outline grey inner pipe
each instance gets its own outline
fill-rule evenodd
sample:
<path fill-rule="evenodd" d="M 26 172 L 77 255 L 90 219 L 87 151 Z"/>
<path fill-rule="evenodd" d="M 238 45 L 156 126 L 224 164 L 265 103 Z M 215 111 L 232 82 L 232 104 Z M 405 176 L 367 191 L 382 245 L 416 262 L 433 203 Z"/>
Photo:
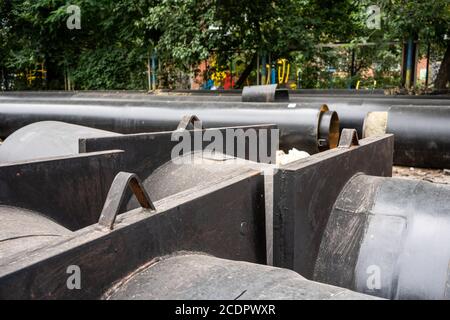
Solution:
<path fill-rule="evenodd" d="M 334 205 L 321 245 L 315 268 L 314 280 L 343 287 L 360 292 L 390 299 L 450 299 L 450 276 L 450 186 L 434 184 L 423 181 L 357 175 L 347 183 Z"/>
<path fill-rule="evenodd" d="M 188 192 L 189 189 L 202 185 L 207 186 L 228 178 L 231 176 L 236 176 L 246 172 L 253 171 L 257 174 L 266 168 L 272 168 L 272 165 L 259 163 L 233 157 L 219 153 L 208 153 L 206 150 L 204 153 L 200 152 L 183 155 L 166 163 L 153 171 L 151 175 L 147 177 L 141 177 L 143 185 L 151 197 L 154 202 L 181 192 Z M 133 196 L 127 206 L 128 210 L 134 209 L 139 205 Z"/>
<path fill-rule="evenodd" d="M 348 290 L 310 281 L 289 270 L 243 262 L 226 260 L 199 254 L 187 254 L 181 255 L 166 257 L 157 262 L 137 271 L 111 289 L 104 295 L 103 299 L 120 300 L 151 300 L 155 299 L 184 300 L 227 300 L 240 299 L 263 300 L 267 299 L 274 300 L 288 299 L 293 300 L 304 300 L 308 299 L 321 300 L 342 300 L 351 299 L 370 300 L 375 298 L 365 295 L 356 293 Z"/>
<path fill-rule="evenodd" d="M 16 254 L 22 251 L 36 248 L 40 248 L 47 243 L 71 234 L 69 230 L 65 228 L 46 217 L 36 212 L 20 208 L 0 205 L 0 259 Z"/>
<path fill-rule="evenodd" d="M 79 138 L 114 136 L 120 135 L 116 133 L 65 123 L 53 121 L 45 121 L 31 124 L 20 129 L 15 132 L 5 140 L 0 149 L 0 163 L 5 163 L 32 160 L 47 158 L 52 157 L 74 155 L 79 153 Z"/>

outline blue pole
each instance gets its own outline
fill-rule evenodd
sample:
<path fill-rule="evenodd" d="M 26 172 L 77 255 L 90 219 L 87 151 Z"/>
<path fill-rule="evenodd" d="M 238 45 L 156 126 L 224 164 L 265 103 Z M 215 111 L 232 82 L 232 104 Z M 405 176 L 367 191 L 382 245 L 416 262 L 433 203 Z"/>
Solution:
<path fill-rule="evenodd" d="M 266 62 L 266 57 L 265 53 L 263 53 L 262 58 L 262 63 L 261 80 L 261 84 L 264 85 L 265 85 L 267 80 L 266 76 L 267 76 L 266 68 L 267 60 Z"/>
<path fill-rule="evenodd" d="M 152 67 L 152 90 L 156 90 L 156 52 L 154 51 L 152 55 L 151 61 Z"/>
<path fill-rule="evenodd" d="M 272 65 L 271 74 L 271 84 L 276 84 L 277 82 L 276 75 L 277 77 L 275 65 Z"/>
<path fill-rule="evenodd" d="M 405 84 L 406 88 L 410 88 L 412 86 L 411 77 L 412 79 L 413 69 L 412 71 L 413 63 L 413 40 L 411 37 L 408 41 L 407 48 L 407 56 L 406 75 L 406 80 Z"/>

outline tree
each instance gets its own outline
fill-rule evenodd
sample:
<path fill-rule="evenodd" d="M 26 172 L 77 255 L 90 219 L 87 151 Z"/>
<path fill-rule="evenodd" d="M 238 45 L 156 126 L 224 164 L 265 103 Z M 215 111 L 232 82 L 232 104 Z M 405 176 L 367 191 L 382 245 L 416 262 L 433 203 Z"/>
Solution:
<path fill-rule="evenodd" d="M 189 71 L 194 65 L 214 54 L 218 55 L 219 63 L 224 63 L 232 55 L 238 51 L 249 54 L 249 63 L 239 83 L 248 75 L 256 61 L 256 51 L 265 50 L 274 46 L 278 28 L 277 24 L 280 16 L 280 10 L 290 1 L 274 1 L 270 0 L 254 1 L 245 1 L 227 0 L 223 1 L 205 0 L 166 0 L 159 3 L 153 7 L 149 8 L 149 14 L 143 20 L 149 30 L 157 30 L 162 34 L 156 45 L 158 53 Z"/>
<path fill-rule="evenodd" d="M 448 0 L 417 0 L 413 1 L 403 0 L 379 0 L 380 4 L 384 13 L 384 30 L 386 35 L 391 38 L 398 38 L 404 41 L 415 36 L 420 41 L 427 43 L 433 43 L 445 49 L 445 52 L 438 75 L 435 82 L 436 89 L 444 89 L 450 80 L 450 41 L 445 40 L 445 35 L 450 35 L 450 4 Z"/>
<path fill-rule="evenodd" d="M 1 67 L 11 66 L 11 70 L 18 71 L 28 68 L 32 69 L 39 62 L 44 62 L 47 69 L 47 81 L 43 86 L 48 89 L 59 89 L 64 86 L 64 77 L 68 72 L 77 82 L 77 87 L 85 89 L 127 89 L 136 88 L 133 83 L 141 86 L 146 77 L 144 73 L 146 60 L 151 42 L 158 39 L 158 35 L 148 31 L 140 21 L 143 17 L 145 10 L 154 2 L 142 0 L 138 1 L 130 0 L 123 0 L 114 2 L 106 0 L 82 0 L 72 1 L 71 4 L 78 5 L 81 9 L 82 26 L 81 30 L 69 30 L 66 25 L 66 21 L 69 16 L 66 10 L 68 6 L 64 0 L 9 0 L 0 6 L 8 14 L 3 16 L 0 34 L 12 35 L 13 41 L 0 43 L 2 55 L 0 62 Z M 93 66 L 99 65 L 104 67 L 87 69 L 85 64 L 94 61 Z M 101 80 L 106 78 L 118 80 L 107 81 Z M 14 28 L 14 34 L 8 31 Z"/>
<path fill-rule="evenodd" d="M 376 59 L 393 56 L 388 47 L 377 55 L 373 50 L 350 45 L 346 48 L 347 52 L 337 54 L 331 50 L 319 48 L 317 44 L 336 43 L 360 43 L 366 41 L 381 43 L 394 40 L 404 40 L 416 34 L 421 41 L 430 42 L 446 51 L 435 87 L 443 88 L 448 80 L 450 67 L 450 55 L 449 42 L 442 39 L 445 34 L 449 34 L 450 17 L 448 0 L 419 0 L 415 1 L 397 0 L 378 0 L 384 16 L 382 30 L 369 30 L 365 24 L 365 9 L 373 1 L 365 0 L 265 0 L 252 1 L 230 0 L 72 0 L 71 4 L 81 7 L 81 30 L 69 30 L 66 26 L 68 14 L 66 0 L 5 0 L 0 3 L 0 70 L 2 74 L 2 87 L 7 88 L 9 74 L 19 75 L 35 67 L 37 63 L 44 62 L 47 69 L 47 81 L 36 86 L 48 89 L 61 89 L 68 77 L 75 81 L 76 88 L 87 89 L 130 89 L 145 88 L 145 65 L 150 54 L 156 50 L 158 56 L 170 70 L 193 73 L 199 62 L 212 56 L 216 57 L 219 65 L 227 65 L 232 57 L 238 56 L 244 60 L 241 76 L 236 85 L 241 86 L 255 67 L 257 54 L 270 51 L 273 60 L 289 57 L 294 51 L 299 53 L 294 56 L 314 74 L 316 70 L 343 58 L 350 71 L 351 65 L 347 57 L 352 51 L 356 53 L 356 70 L 371 66 Z"/>

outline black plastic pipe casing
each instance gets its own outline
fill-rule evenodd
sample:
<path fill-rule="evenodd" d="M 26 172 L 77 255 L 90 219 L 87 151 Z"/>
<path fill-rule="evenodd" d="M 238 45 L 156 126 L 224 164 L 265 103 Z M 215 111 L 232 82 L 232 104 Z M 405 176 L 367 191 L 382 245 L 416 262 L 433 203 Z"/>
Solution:
<path fill-rule="evenodd" d="M 346 184 L 334 205 L 321 243 L 318 258 L 315 265 L 314 280 L 389 299 L 450 299 L 450 289 L 448 282 L 450 271 L 450 186 L 422 181 L 361 175 L 356 175 Z"/>
<path fill-rule="evenodd" d="M 387 125 L 386 132 L 394 134 L 395 139 L 394 158 L 394 163 L 409 166 L 437 168 L 450 168 L 450 108 L 446 107 L 431 106 L 422 108 L 407 106 L 391 107 L 388 112 Z"/>
<path fill-rule="evenodd" d="M 323 118 L 327 124 L 320 124 L 322 114 L 329 109 L 324 105 L 317 105 L 305 107 L 299 107 L 294 104 L 246 103 L 188 103 L 155 101 L 150 103 L 99 102 L 91 103 L 87 101 L 77 101 L 68 103 L 40 103 L 0 102 L 0 137 L 5 137 L 24 126 L 35 122 L 48 120 L 65 122 L 124 134 L 148 132 L 171 131 L 176 129 L 182 117 L 186 115 L 196 115 L 202 122 L 204 128 L 224 127 L 261 124 L 276 124 L 280 130 L 280 148 L 286 151 L 294 147 L 312 154 L 319 152 L 323 146 L 335 146 L 340 132 L 322 132 L 326 130 L 337 130 L 337 115 L 327 116 Z M 323 137 L 334 140 L 319 142 Z"/>

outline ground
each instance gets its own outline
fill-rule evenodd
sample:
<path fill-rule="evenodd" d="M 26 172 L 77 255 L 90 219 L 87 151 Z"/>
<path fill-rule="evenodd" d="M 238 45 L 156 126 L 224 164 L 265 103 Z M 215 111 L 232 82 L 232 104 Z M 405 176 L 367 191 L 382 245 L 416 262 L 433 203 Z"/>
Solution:
<path fill-rule="evenodd" d="M 408 167 L 394 166 L 393 169 L 393 177 L 403 178 L 410 179 L 419 180 L 423 180 L 436 183 L 446 184 L 450 184 L 450 170 L 446 169 L 445 170 L 441 169 L 434 169 L 412 168 Z"/>

